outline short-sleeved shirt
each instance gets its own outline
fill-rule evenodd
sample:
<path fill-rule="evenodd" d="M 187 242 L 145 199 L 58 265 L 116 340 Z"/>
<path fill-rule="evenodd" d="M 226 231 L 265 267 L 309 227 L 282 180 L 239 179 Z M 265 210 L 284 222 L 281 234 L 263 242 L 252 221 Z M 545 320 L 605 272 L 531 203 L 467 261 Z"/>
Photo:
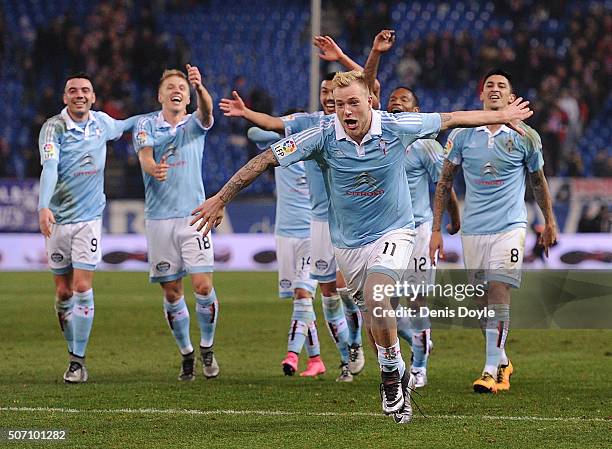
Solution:
<path fill-rule="evenodd" d="M 522 136 L 504 125 L 493 134 L 486 126 L 474 128 L 457 128 L 449 135 L 446 146 L 447 158 L 451 163 L 462 166 L 466 185 L 466 192 L 462 223 L 462 233 L 468 235 L 496 234 L 520 227 L 526 227 L 527 215 L 524 198 L 527 172 L 535 172 L 543 168 L 542 146 L 540 137 L 536 131 L 526 125 L 522 125 L 527 135 Z"/>
<path fill-rule="evenodd" d="M 287 167 L 275 167 L 276 194 L 277 198 L 276 205 L 275 234 L 279 236 L 304 239 L 310 237 L 311 206 L 304 162 L 300 162 Z M 248 137 L 256 143 L 259 149 L 266 149 L 282 138 L 279 134 L 258 129 L 260 137 Z M 274 138 L 268 137 L 275 134 Z"/>
<path fill-rule="evenodd" d="M 321 169 L 315 161 L 305 161 L 306 177 L 307 178 L 310 196 L 312 219 L 319 221 L 328 221 L 328 213 L 329 201 L 325 186 Z M 289 136 L 305 130 L 314 126 L 318 126 L 321 121 L 330 120 L 334 117 L 330 115 L 326 115 L 321 111 L 317 111 L 312 113 L 297 113 L 281 117 L 285 127 L 285 136 Z"/>
<path fill-rule="evenodd" d="M 159 219 L 182 218 L 189 216 L 193 210 L 205 199 L 205 194 L 202 177 L 202 162 L 206 135 L 212 124 L 208 127 L 203 126 L 196 114 L 188 114 L 174 127 L 166 122 L 161 111 L 156 111 L 140 118 L 135 127 L 133 137 L 136 153 L 147 147 L 153 147 L 153 157 L 158 164 L 165 155 L 169 167 L 166 181 L 159 181 L 143 171 L 143 175 L 145 190 L 145 219 Z"/>
<path fill-rule="evenodd" d="M 380 111 L 372 111 L 372 121 L 370 129 L 360 144 L 355 143 L 345 132 L 336 116 L 330 121 L 321 121 L 319 125 L 284 139 L 271 147 L 280 165 L 285 167 L 302 160 L 315 160 L 321 167 L 329 200 L 329 219 L 332 244 L 338 248 L 358 248 L 378 239 L 385 233 L 395 229 L 414 228 L 411 200 L 404 163 L 406 147 L 419 138 L 434 138 L 439 131 L 441 123 L 439 114 L 402 113 L 392 114 Z"/>
<path fill-rule="evenodd" d="M 115 120 L 105 113 L 97 111 L 90 111 L 87 122 L 82 124 L 75 123 L 64 108 L 61 113 L 50 118 L 43 124 L 39 136 L 39 148 L 42 166 L 49 161 L 58 161 L 58 179 L 49 206 L 57 223 L 66 224 L 93 220 L 101 218 L 106 202 L 104 191 L 104 171 L 106 159 L 106 142 L 118 139 L 133 123 L 127 120 Z"/>
<path fill-rule="evenodd" d="M 422 139 L 414 142 L 406 150 L 405 168 L 413 206 L 413 213 L 416 227 L 432 219 L 433 215 L 430 202 L 429 183 L 437 183 L 439 178 L 444 159 L 444 154 L 442 146 L 435 139 Z"/>

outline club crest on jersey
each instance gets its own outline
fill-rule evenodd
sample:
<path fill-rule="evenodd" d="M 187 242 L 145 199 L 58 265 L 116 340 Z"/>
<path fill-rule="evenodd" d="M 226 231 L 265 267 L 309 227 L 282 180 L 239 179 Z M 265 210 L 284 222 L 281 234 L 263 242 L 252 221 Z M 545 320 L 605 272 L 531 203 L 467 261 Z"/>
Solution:
<path fill-rule="evenodd" d="M 280 160 L 293 153 L 297 150 L 297 145 L 293 139 L 289 139 L 285 141 L 271 146 L 273 151 L 276 155 L 279 161 Z"/>
<path fill-rule="evenodd" d="M 511 138 L 509 138 L 506 143 L 506 149 L 508 152 L 508 153 L 512 152 L 513 148 L 513 142 Z"/>
<path fill-rule="evenodd" d="M 379 141 L 379 147 L 383 153 L 384 156 L 388 155 L 387 154 L 387 143 L 385 140 L 381 139 Z"/>
<path fill-rule="evenodd" d="M 170 268 L 170 263 L 166 261 L 162 261 L 155 265 L 156 270 L 161 273 L 167 272 Z"/>
<path fill-rule="evenodd" d="M 43 161 L 55 157 L 56 151 L 54 143 L 46 143 L 43 147 Z"/>
<path fill-rule="evenodd" d="M 147 137 L 147 133 L 144 131 L 139 131 L 136 135 L 136 139 L 139 144 L 144 145 L 146 141 Z"/>

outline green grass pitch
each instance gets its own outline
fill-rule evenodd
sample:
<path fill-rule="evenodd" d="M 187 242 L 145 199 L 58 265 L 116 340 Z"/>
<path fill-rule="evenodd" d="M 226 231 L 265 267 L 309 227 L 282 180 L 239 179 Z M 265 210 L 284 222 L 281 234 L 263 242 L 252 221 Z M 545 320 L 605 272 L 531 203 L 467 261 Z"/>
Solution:
<path fill-rule="evenodd" d="M 419 404 L 428 417 L 416 416 L 411 424 L 402 427 L 380 413 L 377 365 L 371 351 L 367 352 L 366 370 L 351 384 L 336 384 L 338 356 L 323 323 L 319 300 L 316 305 L 322 354 L 329 372 L 317 380 L 283 376 L 279 365 L 285 351 L 291 303 L 276 298 L 276 273 L 215 273 L 215 283 L 221 306 L 215 347 L 222 374 L 217 379 L 207 380 L 201 375 L 192 383 L 178 383 L 179 355 L 162 315 L 161 292 L 157 286 L 148 284 L 145 273 L 97 273 L 95 281 L 95 322 L 88 350 L 89 384 L 67 386 L 60 380 L 67 363 L 66 349 L 53 312 L 53 287 L 50 273 L 1 273 L 0 308 L 0 429 L 68 429 L 66 442 L 24 443 L 0 441 L 0 447 L 119 448 L 229 448 L 282 447 L 403 448 L 600 448 L 612 446 L 612 330 L 511 330 L 507 350 L 516 368 L 511 391 L 492 396 L 471 393 L 471 383 L 483 365 L 483 339 L 478 329 L 435 330 L 433 334 L 435 346 L 429 365 L 429 385 L 420 391 Z M 188 294 L 193 342 L 199 340 L 192 295 Z M 405 358 L 409 353 L 408 345 L 403 344 Z"/>

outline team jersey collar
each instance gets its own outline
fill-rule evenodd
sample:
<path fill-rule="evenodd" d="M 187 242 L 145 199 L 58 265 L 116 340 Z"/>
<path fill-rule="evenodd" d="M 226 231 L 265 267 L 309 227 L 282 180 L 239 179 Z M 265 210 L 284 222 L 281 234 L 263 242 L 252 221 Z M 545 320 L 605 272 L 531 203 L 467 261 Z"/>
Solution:
<path fill-rule="evenodd" d="M 363 138 L 361 143 L 362 145 L 372 139 L 373 136 L 378 136 L 382 135 L 382 123 L 380 111 L 375 110 L 371 109 L 372 117 L 370 129 L 367 134 Z M 339 120 L 336 113 L 334 120 L 336 139 L 337 141 L 344 140 L 342 139 L 352 142 L 356 144 L 346 133 Z"/>
<path fill-rule="evenodd" d="M 70 116 L 68 113 L 67 106 L 60 113 L 66 124 L 67 130 L 75 131 L 80 132 L 85 132 L 92 122 L 96 122 L 97 120 L 95 116 L 91 110 L 88 114 L 88 119 L 84 128 L 79 127 L 76 123 Z"/>
<path fill-rule="evenodd" d="M 191 114 L 186 114 L 184 118 L 175 125 L 177 126 L 174 127 L 164 119 L 162 111 L 160 110 L 157 116 L 156 120 L 156 124 L 157 128 L 177 128 L 181 125 L 183 124 L 190 118 Z"/>
<path fill-rule="evenodd" d="M 494 137 L 503 132 L 508 134 L 512 131 L 511 130 L 508 126 L 504 125 L 503 125 L 494 133 L 493 133 L 489 130 L 487 126 L 483 125 L 475 128 L 476 131 L 483 131 L 490 135 L 492 137 Z"/>

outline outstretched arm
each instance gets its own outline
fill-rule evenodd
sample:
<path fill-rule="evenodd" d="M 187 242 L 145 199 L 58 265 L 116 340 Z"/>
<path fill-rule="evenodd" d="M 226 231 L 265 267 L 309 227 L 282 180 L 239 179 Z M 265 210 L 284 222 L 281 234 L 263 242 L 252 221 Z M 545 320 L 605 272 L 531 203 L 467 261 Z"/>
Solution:
<path fill-rule="evenodd" d="M 529 173 L 529 177 L 534 196 L 544 216 L 545 222 L 544 230 L 540 236 L 538 243 L 544 247 L 544 253 L 548 258 L 548 248 L 556 243 L 557 233 L 557 229 L 552 207 L 552 201 L 545 176 L 543 170 L 541 169 L 535 172 Z"/>
<path fill-rule="evenodd" d="M 521 135 L 525 135 L 525 131 L 520 125 L 522 120 L 528 119 L 534 112 L 528 108 L 529 101 L 525 101 L 520 97 L 503 109 L 496 111 L 456 111 L 448 113 L 440 113 L 441 119 L 441 131 L 451 128 L 462 127 L 473 127 L 485 125 L 501 124 L 505 124 L 516 131 Z"/>
<path fill-rule="evenodd" d="M 242 117 L 252 122 L 256 125 L 266 130 L 274 131 L 279 133 L 284 134 L 284 122 L 278 117 L 271 116 L 267 114 L 254 111 L 246 107 L 243 100 L 236 91 L 232 91 L 232 99 L 222 98 L 219 104 L 220 109 L 223 111 L 225 116 L 234 117 Z"/>
<path fill-rule="evenodd" d="M 445 160 L 439 180 L 436 187 L 434 202 L 434 213 L 432 229 L 432 235 L 430 240 L 429 251 L 430 259 L 434 264 L 436 251 L 438 251 L 440 259 L 444 259 L 443 244 L 441 233 L 442 212 L 447 205 L 450 197 L 453 183 L 453 179 L 460 166 L 454 164 L 448 160 Z"/>
<path fill-rule="evenodd" d="M 213 227 L 215 227 L 222 221 L 224 213 L 224 207 L 243 189 L 252 183 L 256 178 L 270 167 L 280 166 L 271 149 L 268 149 L 252 159 L 239 170 L 232 177 L 217 194 L 207 200 L 192 212 L 193 218 L 190 225 L 193 225 L 199 221 L 198 231 L 204 230 L 203 235 L 207 235 Z"/>
<path fill-rule="evenodd" d="M 192 85 L 196 92 L 198 108 L 196 113 L 201 123 L 202 123 L 206 129 L 212 125 L 213 118 L 212 113 L 213 107 L 212 98 L 207 90 L 202 83 L 201 75 L 198 68 L 189 64 L 186 65 L 189 83 Z"/>
<path fill-rule="evenodd" d="M 333 39 L 329 36 L 315 36 L 313 44 L 321 50 L 319 57 L 324 60 L 332 62 L 338 62 L 348 70 L 353 70 L 364 71 L 365 69 L 358 64 L 347 55 L 343 51 Z M 376 102 L 378 102 L 380 97 L 380 83 L 376 80 L 374 75 L 374 80 L 371 87 L 369 86 L 370 90 L 375 98 Z"/>
<path fill-rule="evenodd" d="M 365 77 L 369 90 L 378 98 L 380 98 L 380 85 L 376 79 L 380 58 L 383 53 L 388 51 L 392 46 L 395 40 L 395 32 L 392 30 L 383 30 L 377 34 L 374 40 L 373 45 L 365 65 L 364 72 Z"/>

